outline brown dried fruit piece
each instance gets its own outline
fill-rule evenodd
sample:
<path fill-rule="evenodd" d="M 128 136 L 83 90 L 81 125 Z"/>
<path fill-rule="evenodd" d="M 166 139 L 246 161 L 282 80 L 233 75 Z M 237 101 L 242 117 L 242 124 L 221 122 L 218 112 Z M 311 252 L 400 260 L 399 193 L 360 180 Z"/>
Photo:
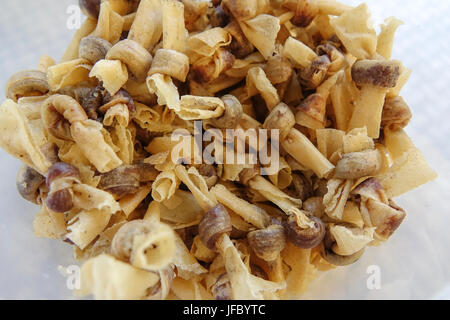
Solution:
<path fill-rule="evenodd" d="M 402 97 L 395 97 L 393 98 L 388 98 L 385 103 L 383 110 L 381 124 L 382 127 L 387 127 L 394 130 L 406 127 L 413 116 L 409 107 L 403 99 Z"/>

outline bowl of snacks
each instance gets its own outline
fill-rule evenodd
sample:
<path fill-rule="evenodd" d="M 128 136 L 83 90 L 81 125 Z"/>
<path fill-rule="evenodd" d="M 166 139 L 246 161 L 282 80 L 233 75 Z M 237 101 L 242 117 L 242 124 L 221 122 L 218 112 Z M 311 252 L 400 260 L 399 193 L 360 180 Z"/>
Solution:
<path fill-rule="evenodd" d="M 29 253 L 19 261 L 25 265 L 36 258 L 36 269 L 32 272 L 40 281 L 50 278 L 58 285 L 44 289 L 23 284 L 12 298 L 36 297 L 44 291 L 44 297 L 93 297 L 97 299 L 145 299 L 220 300 L 328 298 L 422 298 L 437 295 L 449 279 L 444 264 L 450 257 L 429 250 L 429 241 L 442 232 L 443 215 L 423 218 L 423 210 L 435 211 L 443 204 L 430 204 L 426 195 L 440 187 L 441 179 L 415 191 L 411 191 L 437 178 L 436 158 L 448 159 L 435 150 L 422 152 L 415 143 L 416 131 L 409 136 L 406 129 L 416 113 L 403 89 L 407 89 L 412 70 L 401 59 L 411 53 L 395 49 L 395 35 L 403 21 L 387 16 L 377 32 L 368 4 L 320 0 L 237 1 L 151 0 L 81 0 L 70 18 L 81 22 L 74 31 L 63 31 L 62 57 L 41 56 L 34 67 L 10 73 L 5 81 L 5 98 L 0 107 L 0 142 L 2 163 L 18 170 L 17 176 L 5 168 L 4 202 L 12 216 L 34 211 L 30 218 L 1 220 L 2 229 L 14 226 L 6 235 L 19 244 L 6 252 L 18 262 L 26 239 L 39 238 Z M 406 293 L 411 286 L 420 285 L 428 278 L 398 277 L 402 268 L 422 258 L 414 249 L 421 240 L 423 255 L 435 262 L 436 278 L 422 293 Z M 428 265 L 419 263 L 411 268 L 423 271 Z M 423 228 L 425 236 L 416 237 L 417 228 Z M 439 171 L 449 163 L 445 160 L 439 164 Z M 21 205 L 17 195 L 30 204 Z M 447 243 L 443 234 L 439 245 Z"/>

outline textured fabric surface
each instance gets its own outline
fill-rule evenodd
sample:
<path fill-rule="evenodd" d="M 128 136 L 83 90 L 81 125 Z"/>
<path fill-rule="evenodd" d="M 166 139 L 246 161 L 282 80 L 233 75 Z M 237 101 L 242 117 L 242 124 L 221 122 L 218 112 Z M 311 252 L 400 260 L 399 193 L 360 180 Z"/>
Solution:
<path fill-rule="evenodd" d="M 338 268 L 319 277 L 311 286 L 309 291 L 303 298 L 403 299 L 436 298 L 450 298 L 450 252 L 448 248 L 450 233 L 447 229 L 450 224 L 450 183 L 450 91 L 448 87 L 450 76 L 448 69 L 450 65 L 450 0 L 369 0 L 368 4 L 372 11 L 374 21 L 377 25 L 390 16 L 396 16 L 406 23 L 397 32 L 393 58 L 402 60 L 406 66 L 413 69 L 413 75 L 401 94 L 412 108 L 414 117 L 407 131 L 439 176 L 437 180 L 397 199 L 398 203 L 406 209 L 408 216 L 400 228 L 388 242 L 379 247 L 370 248 L 359 262 L 347 268 Z M 74 263 L 70 246 L 54 241 L 34 238 L 32 231 L 33 216 L 39 209 L 20 199 L 15 188 L 15 176 L 20 163 L 0 150 L 0 203 L 3 210 L 0 214 L 0 298 L 66 299 L 71 297 L 71 291 L 66 288 L 66 280 L 57 270 L 58 265 L 68 266 Z M 0 52 L 0 86 L 4 87 L 9 76 L 19 70 L 35 68 L 41 54 L 48 54 L 57 60 L 61 57 L 74 31 L 67 28 L 67 9 L 77 0 L 1 0 L 0 5 L 0 37 L 2 45 Z M 367 284 L 371 265 L 379 268 L 381 280 L 379 289 L 369 290 Z M 343 1 L 355 5 L 361 1 Z"/>

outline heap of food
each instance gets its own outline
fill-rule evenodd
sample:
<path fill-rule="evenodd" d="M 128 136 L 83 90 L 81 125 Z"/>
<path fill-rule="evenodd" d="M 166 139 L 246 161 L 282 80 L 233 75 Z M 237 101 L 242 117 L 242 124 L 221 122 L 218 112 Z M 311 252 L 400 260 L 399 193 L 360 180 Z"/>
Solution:
<path fill-rule="evenodd" d="M 13 74 L 6 87 L 7 99 L 0 108 L 0 146 L 24 163 L 17 180 L 19 194 L 42 208 L 33 221 L 36 236 L 62 240 L 74 246 L 75 257 L 82 262 L 80 295 L 92 295 L 101 299 L 298 299 L 318 272 L 356 262 L 368 246 L 377 246 L 389 238 L 405 218 L 405 211 L 391 199 L 423 184 L 437 176 L 403 130 L 412 116 L 409 107 L 399 94 L 412 72 L 391 56 L 394 34 L 401 21 L 389 17 L 377 35 L 365 3 L 355 8 L 330 0 L 140 0 L 84 0 L 79 3 L 88 17 L 77 32 L 60 62 L 43 55 L 37 68 Z M 194 153 L 173 158 L 175 148 L 180 147 L 172 134 L 179 130 L 187 132 L 188 142 L 193 141 L 196 121 L 202 121 L 203 128 L 224 132 L 234 128 L 246 144 L 244 158 L 256 150 L 279 144 L 276 170 L 264 175 L 272 163 L 196 162 L 190 159 L 220 140 L 197 143 Z M 267 128 L 270 140 L 267 146 L 253 145 L 245 134 Z M 234 156 L 240 152 L 228 139 L 215 149 L 216 156 L 222 148 Z"/>

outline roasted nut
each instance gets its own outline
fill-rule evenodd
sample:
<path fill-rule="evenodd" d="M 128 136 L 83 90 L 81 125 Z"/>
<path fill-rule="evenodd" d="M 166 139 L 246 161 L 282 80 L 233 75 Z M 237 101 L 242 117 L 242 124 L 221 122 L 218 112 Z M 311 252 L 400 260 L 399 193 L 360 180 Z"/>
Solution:
<path fill-rule="evenodd" d="M 108 52 L 105 59 L 112 60 L 118 60 L 125 64 L 130 72 L 134 77 L 137 81 L 141 82 L 145 81 L 148 72 L 151 66 L 153 58 L 149 52 L 138 43 L 132 40 L 127 39 L 119 42 L 112 47 Z"/>
<path fill-rule="evenodd" d="M 308 67 L 301 71 L 298 75 L 300 83 L 305 87 L 309 89 L 316 89 L 325 79 L 327 75 L 328 70 L 330 63 L 330 58 L 326 55 L 322 55 L 315 59 Z"/>
<path fill-rule="evenodd" d="M 243 185 L 247 185 L 250 180 L 259 175 L 260 175 L 261 168 L 258 166 L 256 165 L 251 168 L 246 168 L 241 171 L 239 175 L 239 180 Z"/>
<path fill-rule="evenodd" d="M 130 112 L 133 113 L 136 111 L 136 107 L 134 101 L 128 92 L 124 89 L 120 89 L 114 96 L 111 96 L 107 91 L 105 94 L 103 98 L 103 102 L 104 104 L 98 109 L 101 113 L 105 113 L 112 107 L 118 104 L 125 104 Z"/>
<path fill-rule="evenodd" d="M 289 107 L 285 103 L 280 103 L 275 107 L 267 117 L 263 125 L 265 129 L 275 130 L 279 130 L 279 134 L 280 140 L 283 140 L 294 126 L 296 122 L 295 117 L 293 113 Z"/>
<path fill-rule="evenodd" d="M 254 51 L 254 47 L 250 41 L 246 38 L 239 25 L 238 21 L 233 20 L 232 22 L 227 25 L 224 29 L 232 36 L 232 41 L 229 47 L 231 52 L 236 58 L 241 59 L 245 57 Z"/>
<path fill-rule="evenodd" d="M 321 123 L 325 123 L 326 105 L 326 101 L 321 94 L 314 93 L 316 94 L 312 94 L 302 101 L 296 109 L 301 112 L 307 115 L 313 119 Z M 296 120 L 299 115 L 300 114 L 296 113 Z M 299 122 L 300 120 L 302 118 L 299 118 Z"/>
<path fill-rule="evenodd" d="M 121 166 L 107 173 L 101 175 L 101 179 L 99 183 L 98 188 L 109 192 L 117 196 L 117 197 L 121 197 L 127 194 L 135 193 L 139 190 L 140 184 L 140 174 L 138 166 L 128 165 L 124 165 L 126 166 Z"/>
<path fill-rule="evenodd" d="M 215 250 L 216 243 L 220 236 L 224 234 L 231 234 L 232 228 L 230 217 L 226 209 L 223 205 L 219 204 L 214 207 L 207 212 L 202 219 L 198 226 L 199 234 L 201 240 L 206 247 L 211 250 Z"/>
<path fill-rule="evenodd" d="M 387 127 L 394 130 L 406 127 L 411 119 L 412 118 L 412 114 L 409 107 L 403 99 L 404 98 L 400 97 L 388 98 L 386 101 L 384 106 L 382 115 L 381 126 L 385 128 Z"/>
<path fill-rule="evenodd" d="M 154 229 L 150 221 L 142 220 L 133 220 L 125 224 L 118 230 L 113 239 L 111 245 L 111 253 L 116 257 L 124 261 L 129 261 L 132 254 L 134 238 L 136 236 L 150 233 Z"/>
<path fill-rule="evenodd" d="M 301 199 L 303 201 L 310 197 L 311 197 L 313 192 L 311 183 L 306 178 L 303 174 L 299 173 L 300 174 L 292 174 L 292 181 L 291 186 L 294 188 L 295 192 L 295 198 Z"/>
<path fill-rule="evenodd" d="M 294 16 L 291 20 L 291 23 L 299 27 L 304 28 L 310 25 L 315 17 L 319 12 L 318 7 L 315 0 L 298 0 L 297 5 Z"/>
<path fill-rule="evenodd" d="M 210 18 L 210 22 L 212 27 L 225 27 L 229 22 L 229 17 L 224 11 L 222 8 L 223 7 L 219 5 L 214 8 Z"/>
<path fill-rule="evenodd" d="M 142 183 L 150 182 L 151 181 L 155 181 L 157 177 L 160 173 L 158 170 L 156 170 L 154 166 L 146 163 L 140 163 L 133 165 L 138 168 L 137 169 L 139 172 L 139 181 Z"/>
<path fill-rule="evenodd" d="M 84 14 L 89 17 L 93 19 L 98 19 L 100 8 L 101 0 L 79 0 L 79 5 Z"/>
<path fill-rule="evenodd" d="M 327 180 L 325 179 L 319 179 L 315 184 L 315 188 L 314 186 L 315 192 L 315 196 L 321 197 L 325 196 L 328 192 Z"/>
<path fill-rule="evenodd" d="M 195 166 L 199 173 L 204 178 L 208 188 L 210 188 L 215 185 L 218 181 L 219 180 L 216 168 L 212 165 L 208 164 L 201 164 Z"/>
<path fill-rule="evenodd" d="M 340 70 L 346 66 L 347 65 L 347 61 L 343 53 L 334 45 L 332 41 L 329 40 L 324 43 L 320 45 L 316 48 L 316 53 L 320 56 L 325 55 L 325 54 L 329 57 L 330 61 L 330 63 L 328 67 L 328 72 L 336 72 Z"/>
<path fill-rule="evenodd" d="M 46 203 L 47 207 L 54 212 L 63 213 L 70 211 L 73 207 L 73 194 L 71 190 L 69 189 L 64 189 L 51 193 L 47 196 Z"/>
<path fill-rule="evenodd" d="M 47 80 L 47 76 L 44 72 L 35 70 L 28 70 L 19 72 L 10 77 L 7 83 L 6 88 L 6 97 L 15 101 L 16 103 L 19 98 L 30 96 L 38 96 L 47 94 L 49 91 L 49 86 Z"/>
<path fill-rule="evenodd" d="M 396 60 L 360 60 L 355 63 L 352 68 L 352 78 L 354 82 L 358 85 L 371 85 L 386 88 L 392 88 L 396 86 L 398 79 L 400 75 L 401 66 L 401 62 Z"/>
<path fill-rule="evenodd" d="M 266 261 L 274 261 L 278 257 L 280 252 L 284 249 L 286 242 L 286 237 L 283 226 L 277 225 L 271 225 L 267 227 L 268 228 L 253 231 L 248 233 L 247 238 L 250 246 L 258 257 Z"/>
<path fill-rule="evenodd" d="M 234 129 L 238 125 L 241 120 L 243 113 L 243 108 L 239 100 L 235 96 L 228 94 L 221 98 L 225 105 L 225 112 L 221 117 L 210 120 L 210 124 L 217 128 L 226 129 Z"/>
<path fill-rule="evenodd" d="M 324 209 L 323 202 L 323 197 L 312 197 L 303 202 L 302 206 L 303 210 L 304 210 L 317 217 L 320 218 L 323 216 L 325 208 Z"/>
<path fill-rule="evenodd" d="M 80 41 L 79 48 L 79 57 L 87 60 L 93 64 L 100 60 L 104 59 L 107 53 L 113 46 L 107 41 L 101 38 L 93 36 L 89 36 L 84 38 Z"/>
<path fill-rule="evenodd" d="M 17 176 L 16 183 L 17 189 L 20 195 L 26 200 L 35 204 L 39 204 L 39 187 L 45 182 L 45 178 L 35 170 L 29 167 L 24 165 L 19 170 Z"/>
<path fill-rule="evenodd" d="M 289 60 L 285 58 L 280 55 L 276 55 L 269 58 L 265 68 L 265 72 L 270 82 L 275 85 L 276 84 L 284 83 L 290 79 L 293 73 L 293 67 L 289 61 Z"/>
<path fill-rule="evenodd" d="M 296 217 L 294 215 L 290 215 L 285 223 L 285 228 L 287 235 L 288 240 L 292 242 L 296 246 L 304 249 L 313 248 L 319 245 L 322 241 L 325 234 L 325 227 L 321 219 L 313 216 L 308 218 L 314 223 L 314 226 L 307 229 L 303 229 L 299 227 L 296 221 Z"/>
<path fill-rule="evenodd" d="M 388 204 L 372 200 L 366 202 L 366 207 L 369 212 L 371 221 L 374 227 L 376 227 L 376 232 L 382 239 L 387 240 L 397 229 L 405 218 L 406 217 L 406 213 L 402 208 L 398 206 L 390 199 Z"/>
<path fill-rule="evenodd" d="M 338 179 L 357 179 L 363 177 L 375 175 L 380 171 L 381 167 L 381 156 L 378 150 L 366 150 L 366 151 L 350 153 L 343 155 L 342 159 L 340 159 L 336 165 L 334 177 Z"/>
<path fill-rule="evenodd" d="M 46 203 L 47 207 L 53 211 L 63 213 L 69 211 L 73 208 L 73 194 L 71 188 L 65 188 L 57 190 L 52 190 L 52 187 L 55 181 L 65 178 L 72 178 L 76 180 L 80 180 L 80 173 L 78 169 L 72 165 L 63 162 L 59 162 L 52 165 L 48 171 L 46 175 L 46 184 L 50 191 L 46 199 Z"/>
<path fill-rule="evenodd" d="M 220 47 L 215 53 L 214 57 L 210 58 L 202 59 L 192 65 L 191 70 L 194 77 L 194 80 L 200 83 L 206 83 L 218 78 L 220 74 L 231 68 L 235 62 L 235 58 L 233 54 L 229 51 Z"/>
<path fill-rule="evenodd" d="M 60 162 L 59 156 L 58 155 L 59 149 L 57 145 L 53 143 L 46 143 L 41 147 L 41 151 L 44 155 L 47 160 L 51 163 L 54 164 L 58 162 Z"/>
<path fill-rule="evenodd" d="M 76 99 L 79 101 L 89 118 L 89 119 L 96 120 L 98 119 L 98 110 L 103 104 L 103 100 L 105 93 L 105 89 L 100 85 L 91 89 L 86 93 Z"/>
<path fill-rule="evenodd" d="M 223 274 L 219 276 L 215 284 L 212 286 L 211 291 L 215 300 L 231 300 L 232 296 L 232 293 L 231 284 L 227 273 L 223 273 Z"/>
<path fill-rule="evenodd" d="M 46 184 L 49 189 L 51 189 L 51 184 L 52 186 L 53 182 L 59 179 L 65 178 L 69 178 L 80 179 L 80 173 L 78 169 L 74 166 L 70 164 L 63 162 L 59 162 L 54 164 L 49 168 L 49 169 L 46 174 Z"/>
<path fill-rule="evenodd" d="M 331 232 L 327 231 L 323 242 L 320 247 L 320 253 L 323 259 L 324 259 L 331 264 L 337 266 L 344 266 L 352 264 L 356 262 L 364 254 L 365 248 L 358 251 L 353 254 L 346 256 L 339 255 L 334 252 L 331 248 L 335 242 L 332 237 Z"/>

